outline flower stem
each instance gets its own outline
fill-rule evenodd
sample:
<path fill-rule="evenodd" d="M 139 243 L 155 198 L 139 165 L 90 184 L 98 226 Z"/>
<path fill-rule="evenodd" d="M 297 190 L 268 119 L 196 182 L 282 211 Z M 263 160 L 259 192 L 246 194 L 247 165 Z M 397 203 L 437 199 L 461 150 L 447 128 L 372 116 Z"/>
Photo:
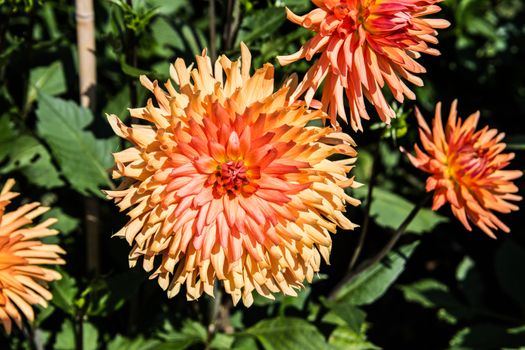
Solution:
<path fill-rule="evenodd" d="M 432 197 L 432 193 L 429 193 L 424 196 L 423 200 L 416 205 L 414 207 L 401 224 L 384 247 L 371 258 L 364 261 L 353 270 L 348 272 L 338 284 L 333 289 L 328 296 L 328 300 L 334 300 L 338 292 L 356 276 L 382 260 L 392 249 L 410 224 L 427 201 Z"/>
<path fill-rule="evenodd" d="M 76 316 L 74 320 L 73 321 L 75 338 L 75 342 L 76 350 L 83 350 L 83 320 L 83 313 L 81 310 Z"/>
<path fill-rule="evenodd" d="M 217 282 L 216 281 L 214 291 L 214 297 L 209 309 L 209 320 L 207 332 L 207 340 L 206 349 L 210 349 L 210 345 L 212 341 L 214 336 L 218 329 L 217 325 L 218 323 L 217 321 L 222 301 L 222 292 Z"/>
<path fill-rule="evenodd" d="M 26 320 L 26 322 L 24 322 L 23 333 L 25 336 L 27 340 L 29 345 L 29 349 L 34 350 L 39 350 L 43 348 L 41 346 L 39 347 L 35 339 L 35 335 L 33 326 L 30 322 Z"/>
<path fill-rule="evenodd" d="M 209 42 L 210 52 L 210 58 L 213 63 L 216 59 L 217 55 L 216 48 L 216 37 L 215 8 L 215 0 L 209 0 L 209 36 L 210 44 Z"/>
<path fill-rule="evenodd" d="M 227 51 L 232 49 L 239 26 L 240 22 L 240 4 L 239 0 L 227 0 L 226 15 L 226 19 L 223 33 L 222 42 L 222 50 Z"/>
<path fill-rule="evenodd" d="M 424 205 L 432 196 L 432 193 L 428 193 L 430 194 L 425 195 L 422 201 L 419 202 L 412 210 L 394 233 L 382 250 L 378 252 L 375 256 L 370 259 L 365 261 L 360 265 L 356 269 L 354 276 L 365 270 L 369 267 L 375 264 L 380 261 L 390 252 L 401 236 L 406 230 L 409 225 L 417 215 L 419 211 Z"/>
<path fill-rule="evenodd" d="M 368 185 L 367 201 L 365 209 L 365 215 L 357 246 L 352 256 L 348 269 L 349 273 L 353 269 L 359 257 L 361 252 L 364 245 L 365 239 L 368 231 L 370 219 L 370 214 L 372 199 L 373 189 L 375 185 L 377 175 L 377 171 L 379 160 L 379 150 L 377 145 L 373 153 L 372 167 L 369 184 Z"/>

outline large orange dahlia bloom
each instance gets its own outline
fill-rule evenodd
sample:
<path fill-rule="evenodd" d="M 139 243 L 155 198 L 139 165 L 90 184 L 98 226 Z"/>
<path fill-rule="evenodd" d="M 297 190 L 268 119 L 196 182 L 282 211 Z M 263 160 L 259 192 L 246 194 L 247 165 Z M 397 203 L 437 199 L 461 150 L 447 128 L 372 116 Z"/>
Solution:
<path fill-rule="evenodd" d="M 493 231 L 499 229 L 509 233 L 509 228 L 495 216 L 493 212 L 506 213 L 520 209 L 508 201 L 518 201 L 523 198 L 515 194 L 519 188 L 511 181 L 522 176 L 522 171 L 503 170 L 514 157 L 514 153 L 502 153 L 506 146 L 502 141 L 505 135 L 487 127 L 476 131 L 479 118 L 479 112 L 472 114 L 463 122 L 457 115 L 457 101 L 453 101 L 446 128 L 443 129 L 441 114 L 441 103 L 437 104 L 431 130 L 420 113 L 416 109 L 421 141 L 425 152 L 415 145 L 415 156 L 405 152 L 414 166 L 430 174 L 425 187 L 428 192 L 435 191 L 433 202 L 433 210 L 437 210 L 448 201 L 451 205 L 452 212 L 470 232 L 469 220 L 491 237 L 495 238 Z"/>
<path fill-rule="evenodd" d="M 39 265 L 51 265 L 64 264 L 64 260 L 60 258 L 59 254 L 65 253 L 59 246 L 55 245 L 42 243 L 38 238 L 55 235 L 59 232 L 48 227 L 58 221 L 54 219 L 48 219 L 35 226 L 28 226 L 34 219 L 50 209 L 39 205 L 38 201 L 20 206 L 17 210 L 5 214 L 5 208 L 18 193 L 10 191 L 16 182 L 10 179 L 5 184 L 0 193 L 0 320 L 6 332 L 10 334 L 13 320 L 19 328 L 22 328 L 22 314 L 31 322 L 34 318 L 34 312 L 32 306 L 36 304 L 46 307 L 48 302 L 53 296 L 46 288 L 46 283 L 62 278 L 58 272 Z"/>
<path fill-rule="evenodd" d="M 419 86 L 423 85 L 422 80 L 414 74 L 425 72 L 425 68 L 415 61 L 423 53 L 438 55 L 439 51 L 429 47 L 427 43 L 437 44 L 436 29 L 449 27 L 449 22 L 442 19 L 431 19 L 423 17 L 439 12 L 440 8 L 435 4 L 443 0 L 311 0 L 318 7 L 304 16 L 297 16 L 287 8 L 287 16 L 289 20 L 315 32 L 315 36 L 310 40 L 295 54 L 277 57 L 281 64 L 285 65 L 303 58 L 309 61 L 318 53 L 322 54 L 311 67 L 296 91 L 295 96 L 306 93 L 305 100 L 310 103 L 316 91 L 324 80 L 322 99 L 323 108 L 328 112 L 335 125 L 337 115 L 347 122 L 343 95 L 345 91 L 350 109 L 350 124 L 354 130 L 362 130 L 361 119 L 370 119 L 365 107 L 365 97 L 374 105 L 382 121 L 389 123 L 391 118 L 395 118 L 395 113 L 384 97 L 382 89 L 386 83 L 396 100 L 403 102 L 404 96 L 415 100 L 415 94 L 406 86 L 403 79 Z"/>
<path fill-rule="evenodd" d="M 149 100 L 146 107 L 131 110 L 131 116 L 146 120 L 150 124 L 126 126 L 115 116 L 108 117 L 115 132 L 134 146 L 114 154 L 116 165 L 112 176 L 125 178 L 116 191 L 107 191 L 108 197 L 114 199 L 121 210 L 131 209 L 128 213 L 130 220 L 115 236 L 125 237 L 133 247 L 129 256 L 131 267 L 142 257 L 145 271 L 156 269 L 150 278 L 157 278 L 160 286 L 173 298 L 185 284 L 187 299 L 197 299 L 203 292 L 213 295 L 215 281 L 220 280 L 236 304 L 241 298 L 247 307 L 253 302 L 252 291 L 273 299 L 272 293 L 295 295 L 305 279 L 310 282 L 320 266 L 321 256 L 328 262 L 331 245 L 330 233 L 335 233 L 337 228 L 352 229 L 356 227 L 343 214 L 346 202 L 356 206 L 360 202 L 348 196 L 343 189 L 358 185 L 346 176 L 357 158 L 352 139 L 330 127 L 313 126 L 310 122 L 327 118 L 323 112 L 310 110 L 301 102 L 290 103 L 288 94 L 291 89 L 285 84 L 274 93 L 274 66 L 267 64 L 250 76 L 251 57 L 247 48 L 241 44 L 241 59 L 233 62 L 223 55 L 216 61 L 214 67 L 205 53 L 196 57 L 197 68 L 187 67 L 182 59 L 177 59 L 171 70 L 171 78 L 179 86 L 176 90 L 169 80 L 165 85 L 167 92 L 145 77 L 141 77 L 142 84 L 155 94 L 158 106 Z M 327 159 L 336 154 L 338 159 Z M 158 256 L 160 264 L 153 262 Z"/>

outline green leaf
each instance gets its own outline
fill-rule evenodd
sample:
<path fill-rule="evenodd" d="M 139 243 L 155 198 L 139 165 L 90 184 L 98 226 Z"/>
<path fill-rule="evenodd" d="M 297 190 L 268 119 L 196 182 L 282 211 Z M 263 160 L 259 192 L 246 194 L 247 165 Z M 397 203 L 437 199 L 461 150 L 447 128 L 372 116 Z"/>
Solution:
<path fill-rule="evenodd" d="M 510 239 L 506 239 L 504 243 L 501 246 L 496 254 L 495 261 L 495 267 L 498 280 L 504 292 L 515 300 L 522 308 L 525 312 L 525 282 L 523 278 L 517 278 L 516 273 L 516 267 L 521 266 L 525 260 L 525 249 L 515 243 Z"/>
<path fill-rule="evenodd" d="M 38 312 L 36 313 L 36 317 L 34 322 L 34 326 L 38 327 L 38 326 L 52 315 L 56 309 L 53 305 L 48 305 L 47 307 L 43 307 L 39 305 L 38 308 Z"/>
<path fill-rule="evenodd" d="M 407 301 L 416 303 L 426 308 L 434 308 L 438 309 L 438 314 L 439 318 L 451 324 L 457 323 L 458 319 L 467 319 L 473 316 L 473 312 L 470 307 L 462 303 L 452 295 L 446 285 L 438 281 L 431 279 L 424 279 L 409 285 L 405 285 L 399 287 Z"/>
<path fill-rule="evenodd" d="M 311 287 L 306 287 L 296 292 L 298 296 L 287 296 L 283 295 L 281 299 L 280 310 L 281 314 L 284 314 L 284 311 L 288 308 L 294 308 L 298 310 L 303 310 L 306 302 L 311 291 Z"/>
<path fill-rule="evenodd" d="M 251 350 L 258 349 L 257 341 L 253 338 L 248 336 L 239 336 L 237 337 L 236 337 L 231 349 L 234 350 Z"/>
<path fill-rule="evenodd" d="M 505 347 L 517 349 L 516 348 L 525 344 L 525 333 L 512 333 L 512 332 L 499 325 L 491 324 L 478 324 L 463 329 L 454 335 L 450 342 L 451 349 L 471 350 L 484 349 L 500 349 Z"/>
<path fill-rule="evenodd" d="M 316 327 L 303 319 L 287 317 L 278 317 L 278 318 L 262 320 L 252 327 L 245 331 L 246 333 L 256 337 L 265 350 L 309 350 L 330 349 L 323 335 L 318 331 Z"/>
<path fill-rule="evenodd" d="M 446 285 L 436 280 L 430 279 L 425 279 L 414 283 L 410 285 L 403 285 L 398 288 L 403 292 L 404 296 L 407 301 L 419 304 L 424 307 L 429 308 L 441 306 L 444 303 L 436 301 L 436 298 L 429 294 L 435 292 L 434 296 L 438 296 L 442 293 L 446 295 L 449 293 L 448 288 Z"/>
<path fill-rule="evenodd" d="M 63 185 L 63 181 L 60 179 L 59 174 L 51 162 L 51 158 L 46 148 L 36 139 L 30 136 L 25 135 L 21 135 L 7 142 L 9 154 L 8 155 L 9 160 L 2 169 L 1 173 L 8 173 L 17 170 L 21 171 L 24 176 L 31 182 L 36 185 L 47 188 L 54 188 Z"/>
<path fill-rule="evenodd" d="M 354 332 L 352 329 L 345 327 L 337 327 L 331 334 L 329 338 L 329 343 L 334 349 L 343 350 L 371 350 L 380 349 L 380 348 L 371 343 L 367 341 L 365 336 L 362 334 Z"/>
<path fill-rule="evenodd" d="M 155 8 L 157 13 L 167 15 L 172 15 L 180 9 L 186 7 L 191 6 L 187 0 L 174 0 L 170 1 L 160 0 L 149 0 L 148 2 L 149 6 Z"/>
<path fill-rule="evenodd" d="M 302 13 L 306 12 L 312 7 L 312 3 L 310 1 L 306 0 L 279 0 L 279 3 L 282 3 L 282 5 L 287 7 L 291 10 L 296 13 Z"/>
<path fill-rule="evenodd" d="M 378 262 L 356 276 L 338 291 L 335 300 L 345 302 L 354 305 L 365 305 L 373 302 L 383 295 L 392 283 L 394 282 L 404 269 L 407 260 L 418 245 L 418 241 L 401 247 L 398 252 L 394 251 L 390 252 L 386 258 L 387 264 L 382 262 Z"/>
<path fill-rule="evenodd" d="M 467 256 L 462 261 L 458 266 L 456 273 L 456 278 L 460 287 L 462 291 L 466 296 L 471 305 L 481 305 L 482 303 L 483 283 L 480 275 L 475 266 L 474 262 L 471 258 Z"/>
<path fill-rule="evenodd" d="M 216 334 L 215 334 L 210 344 L 211 349 L 222 350 L 228 350 L 232 348 L 232 345 L 234 341 L 234 337 L 231 335 L 218 333 Z"/>
<path fill-rule="evenodd" d="M 0 117 L 0 162 L 7 158 L 10 153 L 12 148 L 10 146 L 11 142 L 16 139 L 17 132 L 16 131 L 13 124 L 10 120 L 9 115 L 4 115 Z"/>
<path fill-rule="evenodd" d="M 129 114 L 127 109 L 130 105 L 130 95 L 129 88 L 127 85 L 115 95 L 111 97 L 106 105 L 102 110 L 105 113 L 118 115 L 123 121 Z"/>
<path fill-rule="evenodd" d="M 63 279 L 56 281 L 51 284 L 51 287 L 53 295 L 52 303 L 70 315 L 74 315 L 76 311 L 75 304 L 75 299 L 78 292 L 78 288 L 74 279 L 69 275 L 63 271 L 60 271 Z"/>
<path fill-rule="evenodd" d="M 71 350 L 76 348 L 75 339 L 75 334 L 73 325 L 70 320 L 66 320 L 62 325 L 62 329 L 57 335 L 54 347 L 55 350 Z M 97 350 L 98 335 L 98 331 L 92 324 L 87 322 L 83 322 L 82 332 L 83 334 L 82 341 L 83 339 L 83 350 Z"/>
<path fill-rule="evenodd" d="M 127 270 L 127 271 L 93 281 L 87 289 L 82 293 L 89 303 L 86 312 L 87 315 L 94 316 L 106 316 L 122 307 L 126 300 L 130 299 L 138 290 L 142 282 L 146 279 L 146 275 L 140 271 L 134 270 Z"/>
<path fill-rule="evenodd" d="M 34 137 L 27 135 L 21 135 L 10 120 L 6 114 L 0 118 L 0 162 L 8 159 L 0 170 L 0 173 L 8 173 L 16 170 L 19 171 L 33 184 L 47 188 L 52 188 L 60 186 L 64 183 L 60 178 L 58 172 L 51 162 L 51 158 L 46 148 Z"/>
<path fill-rule="evenodd" d="M 30 83 L 27 100 L 27 105 L 32 103 L 36 100 L 38 91 L 54 96 L 64 93 L 67 89 L 65 77 L 62 65 L 60 61 L 57 61 L 46 67 L 41 67 L 35 68 L 30 71 Z"/>
<path fill-rule="evenodd" d="M 308 286 L 298 291 L 297 292 L 297 296 L 289 296 L 278 293 L 274 295 L 274 299 L 270 299 L 258 294 L 254 295 L 254 305 L 259 306 L 269 306 L 269 312 L 273 312 L 273 307 L 278 305 L 280 314 L 283 314 L 286 309 L 290 308 L 294 308 L 298 310 L 303 310 L 305 304 L 312 289 Z"/>
<path fill-rule="evenodd" d="M 334 324 L 340 326 L 348 326 L 353 332 L 360 333 L 366 317 L 366 313 L 360 309 L 350 304 L 346 303 L 334 303 L 330 305 L 329 304 L 330 310 L 326 315 L 323 316 L 322 322 Z"/>
<path fill-rule="evenodd" d="M 174 330 L 172 326 L 167 322 L 165 323 L 163 331 L 158 334 L 158 335 L 164 342 L 155 349 L 160 350 L 183 350 L 195 344 L 204 344 L 207 340 L 207 332 L 204 326 L 198 322 L 190 320 L 186 320 L 183 324 L 182 329 L 179 331 Z"/>
<path fill-rule="evenodd" d="M 112 341 L 107 344 L 107 350 L 152 350 L 157 349 L 157 347 L 160 343 L 160 341 L 152 339 L 146 340 L 142 336 L 134 339 L 129 339 L 119 335 L 112 340 Z"/>
<path fill-rule="evenodd" d="M 373 155 L 369 152 L 363 149 L 364 150 L 360 150 L 359 155 L 356 166 L 352 171 L 352 174 L 361 182 L 369 182 L 372 173 L 373 163 Z"/>
<path fill-rule="evenodd" d="M 121 56 L 120 61 L 120 65 L 123 72 L 129 76 L 137 78 L 142 75 L 149 75 L 152 73 L 151 72 L 134 67 L 130 65 L 125 62 L 125 56 Z"/>
<path fill-rule="evenodd" d="M 525 135 L 511 135 L 506 138 L 507 148 L 508 150 L 515 151 L 524 151 L 525 149 Z"/>
<path fill-rule="evenodd" d="M 373 189 L 373 201 L 371 207 L 371 215 L 377 224 L 381 226 L 394 229 L 398 228 L 414 207 L 414 204 L 410 202 L 398 195 L 376 186 Z M 449 221 L 446 217 L 440 215 L 430 209 L 422 208 L 409 225 L 406 231 L 419 234 L 432 231 L 437 225 Z M 356 196 L 362 198 L 366 198 L 367 188 L 365 185 L 355 191 Z"/>
<path fill-rule="evenodd" d="M 116 138 L 96 139 L 92 133 L 84 130 L 93 120 L 93 116 L 89 110 L 81 107 L 73 102 L 64 100 L 39 93 L 39 105 L 37 111 L 38 121 L 37 126 L 38 132 L 48 143 L 64 174 L 75 190 L 85 195 L 89 192 L 100 195 L 99 186 L 110 186 L 110 182 L 107 169 L 111 164 L 111 152 L 116 149 Z"/>
<path fill-rule="evenodd" d="M 45 213 L 42 217 L 43 220 L 49 218 L 55 218 L 59 221 L 53 225 L 53 228 L 57 229 L 62 235 L 66 235 L 70 233 L 78 227 L 80 220 L 69 215 L 63 212 L 61 208 L 55 207 Z"/>
<path fill-rule="evenodd" d="M 239 34 L 237 40 L 239 44 L 242 41 L 248 44 L 257 39 L 260 39 L 271 36 L 285 21 L 285 11 L 281 8 L 264 8 L 266 9 L 257 10 L 252 14 L 243 18 L 240 28 Z"/>
<path fill-rule="evenodd" d="M 152 35 L 155 39 L 153 48 L 158 54 L 164 56 L 168 56 L 173 55 L 176 49 L 183 50 L 184 48 L 183 40 L 181 40 L 181 36 L 178 31 L 175 30 L 172 23 L 167 19 L 163 17 L 159 17 L 152 23 L 151 27 Z"/>

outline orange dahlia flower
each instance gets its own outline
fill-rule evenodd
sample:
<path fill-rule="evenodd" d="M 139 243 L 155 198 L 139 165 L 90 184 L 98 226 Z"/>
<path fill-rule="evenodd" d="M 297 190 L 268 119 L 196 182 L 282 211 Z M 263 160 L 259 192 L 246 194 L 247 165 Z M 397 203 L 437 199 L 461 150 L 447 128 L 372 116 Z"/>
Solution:
<path fill-rule="evenodd" d="M 423 86 L 422 80 L 414 74 L 425 72 L 425 68 L 414 60 L 424 53 L 439 56 L 439 51 L 429 47 L 427 43 L 437 44 L 435 28 L 447 28 L 450 22 L 442 19 L 429 19 L 423 17 L 439 12 L 440 8 L 435 4 L 443 0 L 400 0 L 396 1 L 378 0 L 311 0 L 318 7 L 304 16 L 297 16 L 287 8 L 287 17 L 291 21 L 315 32 L 315 36 L 310 40 L 295 54 L 277 57 L 280 63 L 285 65 L 303 58 L 310 61 L 316 53 L 321 53 L 320 57 L 310 68 L 293 96 L 298 96 L 306 92 L 305 99 L 310 104 L 317 88 L 325 81 L 321 101 L 324 109 L 328 111 L 335 126 L 337 114 L 347 122 L 342 92 L 346 92 L 351 114 L 350 124 L 354 130 L 362 130 L 361 119 L 370 119 L 365 107 L 365 97 L 374 105 L 382 121 L 389 123 L 391 118 L 395 118 L 395 113 L 384 97 L 382 89 L 386 83 L 396 100 L 403 102 L 404 96 L 415 100 L 415 95 L 404 83 L 404 79 L 418 86 Z"/>
<path fill-rule="evenodd" d="M 5 330 L 9 334 L 12 328 L 12 320 L 20 328 L 22 328 L 22 314 L 31 322 L 34 318 L 34 312 L 31 305 L 38 304 L 46 308 L 48 300 L 53 296 L 46 288 L 46 283 L 62 278 L 58 272 L 39 265 L 51 265 L 64 264 L 64 260 L 60 258 L 59 254 L 65 253 L 59 246 L 55 245 L 42 243 L 38 238 L 55 235 L 59 232 L 48 227 L 58 221 L 54 219 L 48 219 L 35 226 L 28 226 L 34 219 L 50 209 L 42 206 L 37 202 L 23 205 L 13 212 L 5 213 L 5 208 L 18 193 L 10 192 L 15 183 L 11 178 L 3 187 L 0 193 L 0 320 Z"/>
<path fill-rule="evenodd" d="M 165 85 L 167 93 L 156 84 L 141 76 L 141 83 L 155 94 L 158 105 L 149 100 L 145 108 L 131 109 L 131 116 L 146 120 L 150 124 L 126 126 L 114 115 L 108 117 L 116 134 L 132 143 L 133 147 L 114 154 L 115 160 L 114 178 L 125 178 L 116 191 L 107 191 L 108 197 L 114 199 L 121 210 L 132 209 L 127 213 L 131 221 L 114 235 L 126 238 L 133 247 L 129 256 L 131 267 L 142 257 L 145 271 L 156 269 L 150 278 L 157 278 L 160 286 L 173 298 L 185 284 L 187 299 L 197 299 L 203 292 L 213 295 L 215 281 L 220 280 L 236 304 L 241 298 L 247 307 L 253 302 L 252 291 L 273 299 L 272 292 L 294 295 L 306 279 L 309 283 L 319 269 L 321 256 L 328 262 L 331 245 L 330 232 L 335 234 L 337 226 L 352 230 L 355 226 L 343 214 L 346 202 L 356 206 L 358 201 L 345 194 L 345 188 L 358 185 L 346 176 L 356 159 L 353 140 L 332 128 L 313 126 L 310 122 L 327 118 L 323 112 L 310 110 L 301 102 L 290 103 L 288 94 L 291 89 L 285 84 L 274 92 L 274 66 L 267 64 L 250 76 L 251 55 L 247 48 L 241 44 L 241 59 L 233 62 L 223 55 L 213 64 L 205 54 L 196 57 L 197 68 L 187 67 L 182 59 L 177 59 L 170 72 L 172 80 L 179 86 L 176 90 L 169 80 Z M 161 264 L 153 263 L 157 256 Z M 328 158 L 337 154 L 337 160 Z"/>
<path fill-rule="evenodd" d="M 416 115 L 419 124 L 420 138 L 425 152 L 415 145 L 415 156 L 405 152 L 414 166 L 431 174 L 426 183 L 427 192 L 435 191 L 432 209 L 437 210 L 448 201 L 451 205 L 452 212 L 470 232 L 469 220 L 491 237 L 495 238 L 493 231 L 499 229 L 509 233 L 509 228 L 495 216 L 493 212 L 506 213 L 520 209 L 508 201 L 518 201 L 523 198 L 515 194 L 519 188 L 511 181 L 522 176 L 522 171 L 503 170 L 514 157 L 514 153 L 502 153 L 506 146 L 502 141 L 504 134 L 487 127 L 476 131 L 479 118 L 479 111 L 471 115 L 463 123 L 461 118 L 457 118 L 457 101 L 453 101 L 445 130 L 443 129 L 441 115 L 441 103 L 437 104 L 431 131 L 418 109 Z"/>

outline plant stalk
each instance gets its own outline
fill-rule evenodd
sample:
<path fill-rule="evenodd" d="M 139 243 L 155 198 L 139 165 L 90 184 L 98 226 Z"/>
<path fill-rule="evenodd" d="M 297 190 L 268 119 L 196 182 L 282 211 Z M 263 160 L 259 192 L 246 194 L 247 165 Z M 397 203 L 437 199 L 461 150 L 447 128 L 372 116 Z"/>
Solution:
<path fill-rule="evenodd" d="M 138 60 L 136 42 L 137 44 L 137 38 L 135 34 L 132 29 L 127 29 L 126 36 L 125 51 L 125 55 L 126 63 L 132 67 L 138 67 Z M 130 105 L 136 107 L 138 103 L 137 89 L 137 85 L 135 77 L 128 77 L 128 85 L 130 92 Z M 139 118 L 132 118 L 133 123 L 138 124 L 140 123 Z M 130 7 L 134 6 L 132 0 L 127 0 L 127 3 Z"/>
<path fill-rule="evenodd" d="M 30 350 L 41 350 L 41 346 L 39 347 L 35 339 L 35 335 L 33 327 L 31 323 L 27 320 L 24 322 L 24 326 L 22 331 L 28 342 Z"/>
<path fill-rule="evenodd" d="M 240 24 L 240 4 L 239 0 L 228 0 L 226 10 L 226 17 L 222 39 L 222 48 L 225 52 L 231 50 L 235 42 L 235 38 Z"/>
<path fill-rule="evenodd" d="M 93 0 L 76 0 L 77 39 L 79 63 L 79 84 L 80 100 L 81 106 L 88 108 L 95 112 L 96 104 L 96 56 L 94 11 Z M 99 208 L 98 201 L 94 198 L 89 197 L 84 199 L 85 228 L 86 240 L 86 262 L 88 271 L 98 274 L 100 269 L 99 257 L 100 253 L 100 229 Z"/>
<path fill-rule="evenodd" d="M 83 350 L 83 313 L 81 310 L 76 316 L 74 320 L 75 343 L 76 350 Z"/>
<path fill-rule="evenodd" d="M 379 159 L 379 150 L 377 145 L 373 154 L 372 167 L 369 184 L 368 185 L 367 201 L 365 209 L 365 215 L 357 246 L 352 256 L 348 269 L 349 273 L 353 269 L 359 257 L 363 247 L 368 231 L 370 220 L 371 203 L 372 203 L 373 188 L 374 188 L 377 176 Z"/>
<path fill-rule="evenodd" d="M 338 292 L 356 276 L 382 260 L 392 249 L 410 224 L 417 215 L 426 202 L 432 197 L 432 193 L 427 193 L 424 197 L 411 211 L 393 234 L 391 238 L 383 248 L 371 258 L 364 261 L 356 268 L 346 274 L 343 278 L 333 289 L 328 296 L 328 300 L 334 300 Z"/>
<path fill-rule="evenodd" d="M 209 38 L 210 58 L 213 63 L 216 59 L 217 55 L 216 44 L 216 29 L 215 12 L 216 14 L 215 5 L 215 0 L 209 0 Z"/>
<path fill-rule="evenodd" d="M 218 318 L 221 307 L 223 297 L 221 289 L 219 287 L 217 281 L 215 284 L 214 293 L 215 297 L 211 303 L 209 311 L 209 319 L 207 333 L 207 339 L 206 350 L 211 349 L 210 346 L 214 336 L 218 329 Z"/>

